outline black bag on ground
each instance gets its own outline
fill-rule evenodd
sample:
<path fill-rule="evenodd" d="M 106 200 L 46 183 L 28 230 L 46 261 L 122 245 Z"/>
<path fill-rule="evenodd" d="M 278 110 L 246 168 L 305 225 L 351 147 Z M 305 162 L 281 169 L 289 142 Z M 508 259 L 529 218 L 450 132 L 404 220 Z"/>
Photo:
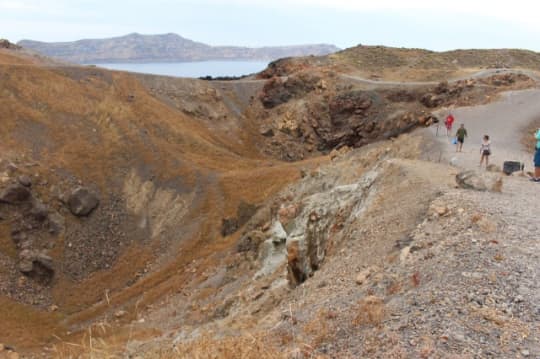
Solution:
<path fill-rule="evenodd" d="M 516 161 L 505 161 L 503 164 L 503 172 L 508 175 L 510 175 L 514 172 L 520 171 L 524 169 L 524 164 L 520 162 Z"/>

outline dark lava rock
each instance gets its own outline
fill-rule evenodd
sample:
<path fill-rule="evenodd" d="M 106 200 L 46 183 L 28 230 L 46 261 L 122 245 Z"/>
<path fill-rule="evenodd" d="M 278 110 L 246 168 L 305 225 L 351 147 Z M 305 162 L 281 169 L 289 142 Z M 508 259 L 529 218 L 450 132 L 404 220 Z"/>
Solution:
<path fill-rule="evenodd" d="M 236 218 L 225 218 L 227 219 L 222 219 L 221 233 L 223 237 L 227 236 L 236 232 L 239 228 L 238 221 Z"/>
<path fill-rule="evenodd" d="M 348 92 L 342 93 L 333 98 L 329 105 L 330 112 L 332 119 L 347 117 L 353 114 L 359 115 L 363 114 L 365 110 L 369 109 L 372 105 L 372 100 L 367 92 L 361 91 L 352 91 Z"/>
<path fill-rule="evenodd" d="M 234 218 L 227 218 L 222 220 L 221 232 L 222 236 L 227 236 L 234 233 L 241 227 L 248 222 L 251 218 L 257 211 L 259 207 L 255 205 L 242 201 L 241 201 L 237 208 L 237 216 Z"/>
<path fill-rule="evenodd" d="M 316 89 L 317 82 L 321 79 L 317 76 L 303 73 L 283 79 L 275 77 L 268 80 L 265 84 L 259 96 L 260 100 L 265 108 L 272 108 L 287 102 L 291 99 L 300 97 Z"/>
<path fill-rule="evenodd" d="M 0 193 L 0 202 L 13 204 L 23 202 L 29 199 L 31 195 L 29 189 L 18 183 L 16 184 L 11 184 Z"/>
<path fill-rule="evenodd" d="M 67 203 L 68 207 L 72 213 L 76 216 L 86 216 L 90 214 L 99 204 L 99 200 L 97 196 L 85 187 L 77 187 L 69 196 Z"/>
<path fill-rule="evenodd" d="M 250 251 L 257 252 L 260 245 L 265 239 L 265 235 L 261 231 L 255 230 L 248 233 L 241 237 L 237 245 L 237 252 L 246 252 Z"/>

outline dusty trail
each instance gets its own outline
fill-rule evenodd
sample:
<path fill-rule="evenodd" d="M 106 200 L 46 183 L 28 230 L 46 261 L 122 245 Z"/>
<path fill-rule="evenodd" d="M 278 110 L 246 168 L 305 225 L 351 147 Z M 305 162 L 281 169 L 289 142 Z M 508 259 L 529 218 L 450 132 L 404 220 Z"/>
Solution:
<path fill-rule="evenodd" d="M 480 156 L 479 150 L 483 135 L 489 134 L 492 144 L 492 154 L 489 162 L 500 166 L 505 160 L 513 160 L 525 163 L 526 168 L 532 169 L 532 154 L 529 149 L 525 149 L 521 142 L 524 128 L 533 120 L 540 115 L 540 89 L 535 89 L 504 93 L 499 101 L 487 105 L 458 108 L 452 111 L 456 119 L 451 136 L 453 136 L 460 124 L 464 124 L 468 132 L 468 138 L 466 138 L 462 153 L 455 153 L 455 146 L 451 144 L 451 137 L 447 137 L 444 125 L 440 124 L 437 140 L 440 142 L 444 160 L 450 160 L 459 167 L 472 168 L 478 168 Z M 442 121 L 447 115 L 449 110 L 441 110 L 437 114 Z M 438 127 L 434 126 L 429 129 L 435 135 Z"/>
<path fill-rule="evenodd" d="M 345 79 L 353 80 L 358 83 L 360 83 L 378 88 L 384 87 L 395 88 L 396 86 L 409 87 L 436 86 L 440 81 L 396 81 L 374 80 L 365 78 L 358 76 L 346 74 L 341 74 L 340 76 Z M 451 79 L 447 82 L 452 83 L 469 79 L 479 79 L 501 74 L 522 74 L 530 77 L 537 81 L 540 81 L 540 77 L 536 72 L 527 70 L 507 69 L 487 69 L 471 74 Z"/>

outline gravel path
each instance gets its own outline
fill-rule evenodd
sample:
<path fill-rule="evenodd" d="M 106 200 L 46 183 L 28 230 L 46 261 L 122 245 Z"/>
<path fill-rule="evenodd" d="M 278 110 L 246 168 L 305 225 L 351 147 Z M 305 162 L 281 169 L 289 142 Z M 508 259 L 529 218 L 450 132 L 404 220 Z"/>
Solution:
<path fill-rule="evenodd" d="M 506 322 L 502 326 L 510 331 L 513 337 L 504 345 L 493 342 L 493 337 L 501 334 L 495 329 L 486 330 L 484 338 L 471 331 L 467 332 L 473 339 L 484 351 L 479 356 L 498 357 L 525 357 L 540 358 L 540 258 L 540 225 L 536 210 L 540 201 L 540 185 L 530 182 L 524 176 L 503 176 L 504 184 L 502 193 L 467 191 L 449 192 L 442 201 L 456 205 L 467 203 L 470 210 L 476 210 L 482 217 L 486 217 L 495 227 L 487 232 L 483 240 L 479 238 L 472 243 L 460 257 L 462 268 L 469 268 L 473 262 L 467 263 L 475 257 L 474 261 L 483 264 L 477 270 L 483 270 L 485 276 L 498 277 L 494 282 L 480 281 L 475 288 L 461 288 L 489 321 L 493 321 L 486 311 L 499 311 Z M 441 150 L 440 157 L 463 169 L 478 169 L 480 142 L 484 134 L 489 134 L 492 140 L 492 164 L 501 165 L 506 160 L 524 161 L 527 170 L 532 170 L 532 153 L 523 147 L 521 140 L 524 128 L 540 114 L 540 89 L 504 93 L 500 101 L 487 105 L 454 109 L 453 113 L 456 119 L 454 131 L 463 122 L 469 134 L 462 153 L 455 153 L 455 147 L 445 135 L 445 128 L 441 126 L 438 139 Z M 507 326 L 512 320 L 527 333 L 521 337 L 515 336 L 518 330 Z M 452 241 L 457 244 L 466 238 L 460 235 Z M 477 247 L 483 247 L 473 256 L 468 255 Z M 438 118 L 444 118 L 448 113 L 440 110 Z M 429 129 L 435 136 L 436 126 Z"/>
<path fill-rule="evenodd" d="M 459 126 L 463 123 L 468 132 L 468 138 L 466 138 L 462 153 L 455 153 L 455 146 L 451 144 L 451 138 L 446 137 L 446 130 L 441 122 L 437 139 L 442 144 L 443 157 L 460 167 L 471 168 L 477 168 L 480 158 L 479 150 L 483 135 L 489 134 L 492 144 L 492 154 L 489 162 L 502 166 L 503 161 L 510 160 L 524 162 L 527 169 L 532 169 L 532 153 L 526 150 L 521 143 L 523 130 L 529 123 L 540 115 L 540 88 L 521 91 L 509 92 L 501 95 L 501 100 L 487 105 L 452 109 L 455 119 L 452 137 Z M 449 110 L 441 110 L 436 114 L 442 121 L 447 115 Z M 434 135 L 437 130 L 437 126 L 429 128 Z"/>

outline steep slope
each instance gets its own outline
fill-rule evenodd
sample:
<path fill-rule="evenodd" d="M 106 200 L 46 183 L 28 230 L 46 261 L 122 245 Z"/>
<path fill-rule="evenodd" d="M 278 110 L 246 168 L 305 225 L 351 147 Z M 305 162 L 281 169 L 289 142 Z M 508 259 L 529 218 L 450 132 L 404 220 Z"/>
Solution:
<path fill-rule="evenodd" d="M 22 40 L 17 44 L 24 47 L 54 58 L 75 63 L 140 62 L 172 62 L 218 60 L 274 60 L 280 58 L 292 56 L 323 55 L 338 51 L 337 47 L 325 44 L 254 48 L 227 46 L 212 46 L 184 38 L 176 34 L 150 35 L 133 34 L 107 39 L 87 39 L 70 42 L 49 43 L 29 40 Z"/>

